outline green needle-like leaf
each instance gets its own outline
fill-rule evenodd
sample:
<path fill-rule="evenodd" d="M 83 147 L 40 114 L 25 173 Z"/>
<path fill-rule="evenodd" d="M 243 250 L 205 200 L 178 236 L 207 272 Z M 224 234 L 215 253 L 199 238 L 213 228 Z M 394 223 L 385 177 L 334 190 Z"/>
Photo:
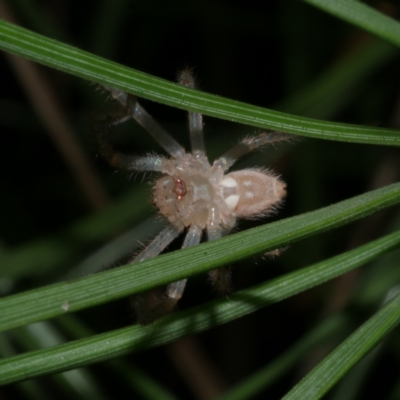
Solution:
<path fill-rule="evenodd" d="M 278 104 L 278 108 L 282 111 L 298 114 L 314 118 L 328 118 L 349 103 L 358 92 L 358 88 L 365 83 L 373 72 L 393 58 L 398 52 L 397 48 L 383 41 L 374 39 L 365 42 L 360 46 L 355 48 L 328 69 L 324 70 L 322 74 L 316 77 L 302 89 L 297 91 L 285 99 L 282 103 Z"/>
<path fill-rule="evenodd" d="M 292 369 L 296 365 L 298 360 L 306 354 L 312 349 L 328 341 L 338 337 L 342 332 L 347 322 L 345 316 L 335 316 L 325 320 L 311 331 L 283 354 L 266 366 L 258 371 L 243 382 L 234 387 L 216 399 L 219 400 L 241 400 L 252 399 L 260 392 L 275 382 L 279 378 Z"/>
<path fill-rule="evenodd" d="M 200 112 L 204 114 L 266 129 L 270 129 L 322 139 L 386 145 L 400 145 L 400 134 L 398 130 L 336 123 L 300 117 L 242 103 L 184 87 L 167 81 L 120 65 L 54 40 L 48 38 L 12 24 L 5 21 L 0 21 L 0 49 L 25 57 L 37 62 L 92 81 L 118 88 L 132 94 L 179 108 Z"/>
<path fill-rule="evenodd" d="M 26 398 L 45 398 L 57 390 L 68 397 L 68 385 L 42 390 L 43 380 L 31 380 L 50 373 L 64 385 L 58 373 L 63 371 L 78 398 L 112 396 L 114 386 L 129 388 L 139 396 L 151 399 L 171 399 L 182 390 L 167 383 L 170 393 L 163 388 L 156 351 L 146 354 L 146 365 L 155 366 L 148 374 L 116 357 L 160 346 L 188 335 L 202 332 L 242 317 L 372 262 L 360 277 L 349 313 L 332 316 L 307 333 L 307 323 L 290 333 L 295 345 L 285 342 L 287 328 L 293 326 L 297 310 L 290 310 L 268 334 L 281 350 L 271 362 L 262 350 L 266 338 L 258 323 L 237 333 L 242 343 L 238 363 L 252 367 L 246 360 L 249 339 L 264 367 L 253 366 L 251 376 L 218 397 L 222 400 L 252 398 L 272 385 L 278 390 L 280 376 L 287 376 L 306 353 L 328 339 L 333 346 L 359 325 L 359 314 L 372 316 L 293 388 L 284 388 L 287 399 L 320 399 L 344 376 L 338 396 L 360 396 L 374 384 L 367 381 L 367 368 L 348 371 L 400 322 L 400 294 L 376 312 L 379 302 L 398 279 L 396 253 L 400 252 L 400 226 L 394 213 L 390 229 L 382 225 L 380 231 L 395 232 L 327 260 L 326 251 L 344 240 L 329 232 L 329 245 L 324 247 L 324 233 L 400 202 L 400 182 L 308 213 L 251 229 L 222 239 L 97 274 L 92 273 L 134 251 L 133 244 L 149 228 L 159 231 L 154 224 L 137 225 L 150 210 L 150 203 L 137 200 L 148 191 L 134 190 L 134 202 L 129 195 L 103 212 L 70 224 L 67 216 L 81 215 L 86 207 L 51 153 L 48 159 L 44 150 L 54 150 L 38 132 L 42 124 L 22 107 L 21 91 L 15 89 L 16 80 L 7 80 L 7 70 L 3 87 L 2 116 L 5 145 L 3 192 L 4 225 L 0 259 L 0 331 L 15 330 L 1 333 L 0 385 L 26 381 L 16 386 Z M 34 5 L 32 1 L 16 0 L 9 7 L 18 19 L 39 34 L 0 19 L 0 49 L 88 81 L 117 88 L 144 99 L 246 125 L 325 140 L 394 146 L 400 146 L 400 130 L 374 126 L 374 121 L 395 121 L 393 105 L 396 71 L 389 63 L 400 47 L 400 22 L 367 5 L 373 2 L 350 0 L 307 0 L 280 6 L 265 14 L 247 7 L 226 7 L 219 3 L 186 7 L 170 4 L 129 8 L 126 0 L 81 4 L 77 14 L 72 7 L 74 31 L 57 22 L 58 9 Z M 282 261 L 291 272 L 220 299 L 165 316 L 148 326 L 135 325 L 97 335 L 80 324 L 74 312 L 233 263 L 308 238 L 313 239 L 292 247 Z M 348 185 L 367 185 L 369 175 L 378 177 L 381 186 L 397 179 L 390 174 L 398 168 L 396 157 L 383 148 L 348 146 L 333 150 L 333 144 L 309 141 L 301 144 L 291 160 L 293 175 L 287 179 L 294 193 L 300 188 L 289 207 L 315 209 L 315 204 L 334 204 L 331 194 L 344 199 Z M 263 97 L 268 101 L 281 100 L 279 112 L 197 91 L 110 61 L 121 58 L 145 71 L 160 71 L 152 66 L 170 67 L 159 61 L 172 54 L 169 46 L 184 30 L 191 51 L 199 61 L 207 81 L 221 84 L 215 93 L 230 93 L 232 82 L 241 93 L 236 99 Z M 93 108 L 83 103 L 75 89 L 88 96 L 87 87 L 80 85 L 69 89 L 60 104 L 71 106 L 72 123 L 81 119 L 82 107 Z M 389 354 L 393 366 L 399 359 L 399 348 L 395 337 L 387 342 L 387 351 L 371 361 L 378 383 Z M 72 371 L 108 359 L 113 372 L 105 381 L 91 382 L 97 371 Z M 208 126 L 208 154 L 212 159 L 225 138 L 214 135 Z M 334 117 L 339 110 L 347 121 L 373 123 L 369 127 L 315 119 Z M 325 301 L 331 310 L 336 300 L 313 290 L 314 302 Z M 362 29 L 380 38 L 371 40 L 350 35 L 348 22 L 353 32 Z M 399 386 L 380 391 L 379 397 L 398 398 Z M 344 233 L 354 244 L 361 236 L 349 227 Z M 85 313 L 89 323 L 99 327 L 96 313 Z M 56 40 L 64 39 L 91 50 L 93 54 Z M 59 316 L 56 331 L 51 322 L 33 323 Z M 21 177 L 36 176 L 28 185 L 20 185 Z M 37 237 L 37 232 L 52 232 L 47 238 Z M 223 354 L 240 350 L 227 345 Z M 56 94 L 65 87 L 54 81 Z M 292 89 L 287 99 L 280 88 Z M 13 395 L 15 388 L 5 389 L 4 395 Z M 134 225 L 136 232 L 120 235 Z M 187 12 L 193 17 L 187 30 Z M 69 204 L 65 216 L 61 204 Z M 280 81 L 270 85 L 272 75 Z M 310 265 L 309 259 L 323 261 Z M 0 12 L 7 15 L 6 3 Z M 363 231 L 374 230 L 374 223 Z M 328 21 L 322 13 L 332 14 Z M 110 237 L 114 242 L 103 246 Z M 46 282 L 59 282 L 45 287 Z M 77 262 L 85 254 L 85 262 Z"/>
<path fill-rule="evenodd" d="M 343 375 L 382 340 L 385 336 L 399 324 L 400 320 L 400 295 L 398 295 L 365 323 L 324 360 L 305 378 L 288 393 L 284 398 L 286 400 L 320 399 Z"/>
<path fill-rule="evenodd" d="M 0 278 L 18 278 L 22 276 L 30 276 L 43 274 L 57 267 L 62 263 L 72 258 L 86 246 L 103 241 L 112 235 L 125 229 L 141 220 L 143 216 L 149 211 L 151 206 L 145 201 L 146 191 L 134 190 L 120 199 L 100 214 L 92 215 L 72 224 L 60 234 L 45 238 L 34 240 L 25 245 L 4 253 L 0 255 Z M 138 205 L 132 207 L 133 202 Z"/>
<path fill-rule="evenodd" d="M 319 210 L 245 231 L 217 241 L 206 243 L 196 247 L 160 256 L 154 259 L 104 272 L 88 277 L 69 282 L 65 282 L 8 297 L 0 300 L 0 330 L 5 330 L 99 304 L 146 290 L 152 287 L 168 283 L 225 265 L 253 255 L 262 253 L 345 224 L 394 204 L 400 202 L 400 184 L 395 184 L 353 198 Z"/>
<path fill-rule="evenodd" d="M 200 332 L 233 320 L 253 312 L 261 308 L 284 299 L 349 271 L 400 245 L 400 231 L 356 249 L 322 262 L 249 289 L 234 294 L 228 299 L 220 299 L 186 311 L 165 317 L 149 326 L 143 327 L 137 325 L 54 347 L 14 357 L 0 361 L 0 384 L 5 384 L 38 376 L 70 369 L 119 356 L 128 353 L 162 345 L 183 336 Z M 198 250 L 206 246 L 198 246 Z"/>

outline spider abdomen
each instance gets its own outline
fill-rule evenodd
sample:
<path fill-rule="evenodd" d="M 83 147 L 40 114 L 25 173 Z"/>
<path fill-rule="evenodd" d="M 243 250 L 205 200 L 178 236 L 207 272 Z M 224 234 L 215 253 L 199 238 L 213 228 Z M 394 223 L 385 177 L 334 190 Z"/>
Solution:
<path fill-rule="evenodd" d="M 273 208 L 278 206 L 286 194 L 286 184 L 277 177 L 268 171 L 253 169 L 245 169 L 238 171 L 232 172 L 225 176 L 225 180 L 230 179 L 236 181 L 238 194 L 236 206 L 232 210 L 235 214 L 237 218 L 248 218 L 264 216 L 275 209 Z"/>

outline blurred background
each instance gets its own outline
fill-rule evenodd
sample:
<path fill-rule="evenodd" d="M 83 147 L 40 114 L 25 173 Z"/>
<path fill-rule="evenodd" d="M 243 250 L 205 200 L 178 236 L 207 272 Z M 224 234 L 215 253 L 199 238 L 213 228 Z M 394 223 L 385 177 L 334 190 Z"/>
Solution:
<path fill-rule="evenodd" d="M 304 3 L 295 0 L 259 2 L 253 1 L 179 1 L 89 0 L 83 1 L 63 0 L 1 0 L 0 16 L 34 31 L 155 76 L 174 81 L 180 68 L 192 67 L 201 90 L 251 104 L 309 117 L 356 124 L 400 128 L 400 62 L 397 50 L 359 30 Z M 121 265 L 162 228 L 151 203 L 151 179 L 113 170 L 99 155 L 91 121 L 114 108 L 98 85 L 1 53 L 0 136 L 1 205 L 0 270 L 0 293 L 4 296 Z M 103 363 L 84 370 L 85 392 L 73 378 L 65 380 L 65 375 L 41 378 L 32 383 L 35 390 L 21 384 L 0 389 L 1 399 L 26 399 L 40 392 L 39 398 L 126 398 L 148 398 L 133 377 L 143 375 L 179 398 L 212 399 L 225 392 L 286 353 L 314 326 L 336 312 L 346 316 L 347 324 L 340 334 L 305 352 L 281 377 L 254 398 L 279 398 L 335 345 L 377 309 L 390 288 L 400 279 L 396 253 L 369 266 L 211 331 L 159 348 L 125 357 L 114 366 Z M 395 148 L 326 141 L 305 138 L 256 153 L 237 164 L 237 168 L 256 166 L 272 168 L 289 185 L 285 206 L 271 220 L 298 215 L 397 181 L 399 173 L 399 151 Z M 237 291 L 351 249 L 396 228 L 400 222 L 398 209 L 391 209 L 345 227 L 295 244 L 277 258 L 255 258 L 232 266 L 233 287 Z M 75 313 L 71 319 L 61 317 L 31 329 L 13 331 L 4 336 L 3 356 L 38 348 L 42 338 L 46 344 L 79 338 L 88 332 L 100 333 L 132 324 L 136 320 L 128 298 L 111 304 Z M 357 399 L 378 389 L 391 394 L 399 377 L 381 366 L 399 366 L 400 348 L 392 337 L 363 373 Z M 243 137 L 259 130 L 205 116 L 206 149 L 212 160 Z M 142 129 L 132 121 L 112 129 L 116 147 L 128 153 L 163 152 Z M 183 111 L 144 100 L 140 101 L 151 115 L 188 148 L 187 114 Z M 190 280 L 179 308 L 186 309 L 216 297 L 205 275 Z M 398 19 L 400 9 L 396 1 L 369 1 L 372 6 Z M 239 222 L 238 231 L 267 221 Z M 169 250 L 180 248 L 182 237 L 171 245 Z M 369 373 L 380 377 L 368 382 Z M 330 396 L 340 395 L 340 388 Z"/>

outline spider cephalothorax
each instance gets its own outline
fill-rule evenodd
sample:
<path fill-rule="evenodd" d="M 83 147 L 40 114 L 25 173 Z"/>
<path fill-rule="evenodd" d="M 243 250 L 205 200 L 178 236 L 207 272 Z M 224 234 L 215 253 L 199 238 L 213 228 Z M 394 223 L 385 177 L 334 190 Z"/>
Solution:
<path fill-rule="evenodd" d="M 180 225 L 184 228 L 196 224 L 201 230 L 220 229 L 233 226 L 237 218 L 248 218 L 261 216 L 267 212 L 282 199 L 285 194 L 285 184 L 268 171 L 249 169 L 224 174 L 224 170 L 218 162 L 211 166 L 205 157 L 193 158 L 192 154 L 187 154 L 179 160 L 163 160 L 164 171 L 167 175 L 158 180 L 154 188 L 154 203 L 161 213 L 174 225 Z"/>
<path fill-rule="evenodd" d="M 276 176 L 267 170 L 257 169 L 245 169 L 228 173 L 227 172 L 237 159 L 255 149 L 268 144 L 289 139 L 288 135 L 277 132 L 261 133 L 253 137 L 244 139 L 210 164 L 205 152 L 202 115 L 195 112 L 189 112 L 189 126 L 192 151 L 187 152 L 166 132 L 160 127 L 140 105 L 135 97 L 113 88 L 106 87 L 112 97 L 123 106 L 123 112 L 107 121 L 110 126 L 132 118 L 141 124 L 166 151 L 170 157 L 155 155 L 140 157 L 115 152 L 102 135 L 99 136 L 101 153 L 113 166 L 125 170 L 158 172 L 162 174 L 155 184 L 153 191 L 153 200 L 160 213 L 168 220 L 169 224 L 132 262 L 154 257 L 164 250 L 183 230 L 187 230 L 183 245 L 184 248 L 198 245 L 205 231 L 208 240 L 214 240 L 230 233 L 238 218 L 253 218 L 267 215 L 276 208 L 285 196 L 285 184 Z M 146 322 L 173 308 L 182 295 L 187 279 L 169 285 L 163 299 L 143 306 L 143 298 L 138 303 L 137 310 L 142 322 Z M 226 268 L 210 273 L 211 280 L 217 287 L 226 288 Z M 179 74 L 179 83 L 190 88 L 195 88 L 193 76 L 187 69 Z M 160 306 L 162 302 L 169 305 Z"/>

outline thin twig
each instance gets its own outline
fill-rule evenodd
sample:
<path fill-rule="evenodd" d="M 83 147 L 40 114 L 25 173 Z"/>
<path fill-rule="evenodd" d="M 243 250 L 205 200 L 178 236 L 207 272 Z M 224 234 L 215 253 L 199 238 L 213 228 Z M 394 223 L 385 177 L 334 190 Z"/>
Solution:
<path fill-rule="evenodd" d="M 108 204 L 109 200 L 108 196 L 103 187 L 100 180 L 90 164 L 87 160 L 78 142 L 75 138 L 71 127 L 48 81 L 37 65 L 21 57 L 9 54 L 5 54 L 6 59 L 12 67 L 23 88 L 33 107 L 37 113 L 51 138 L 78 182 L 91 205 L 95 210 L 99 210 Z M 0 17 L 13 23 L 17 23 L 5 0 L 0 0 Z"/>

